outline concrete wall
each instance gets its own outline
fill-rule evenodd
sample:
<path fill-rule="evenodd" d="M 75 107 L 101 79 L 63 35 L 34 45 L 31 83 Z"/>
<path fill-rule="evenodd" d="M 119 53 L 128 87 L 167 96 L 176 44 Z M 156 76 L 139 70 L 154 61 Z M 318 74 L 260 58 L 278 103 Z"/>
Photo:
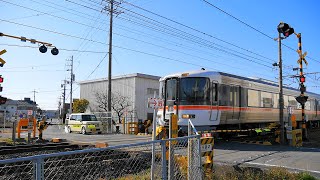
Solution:
<path fill-rule="evenodd" d="M 113 79 L 112 80 L 112 92 L 119 93 L 124 96 L 128 97 L 132 103 L 132 107 L 129 108 L 128 111 L 134 110 L 132 114 L 127 114 L 127 118 L 133 118 L 136 122 L 138 118 L 145 120 L 147 117 L 147 113 L 153 113 L 153 109 L 147 109 L 147 101 L 148 97 L 153 97 L 153 93 L 152 89 L 156 89 L 158 92 L 159 86 L 159 81 L 157 77 L 153 76 L 135 74 L 137 75 L 126 75 Z M 108 84 L 107 79 L 101 79 L 99 80 L 95 80 L 83 82 L 80 83 L 80 98 L 89 100 L 89 111 L 93 112 L 97 112 L 98 110 L 95 96 L 96 92 L 107 92 Z"/>

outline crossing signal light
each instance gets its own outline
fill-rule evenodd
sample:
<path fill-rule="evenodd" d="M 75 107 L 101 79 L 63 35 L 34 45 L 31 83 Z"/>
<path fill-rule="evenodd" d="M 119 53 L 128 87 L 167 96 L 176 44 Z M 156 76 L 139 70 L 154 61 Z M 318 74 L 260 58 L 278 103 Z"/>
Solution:
<path fill-rule="evenodd" d="M 3 83 L 4 79 L 0 74 L 0 83 Z M 3 87 L 0 86 L 0 92 L 4 91 L 3 90 Z"/>
<path fill-rule="evenodd" d="M 306 81 L 305 76 L 301 75 L 300 77 L 300 81 L 301 83 L 305 83 L 305 79 Z"/>
<path fill-rule="evenodd" d="M 306 87 L 302 84 L 300 84 L 300 92 L 302 93 L 306 92 Z"/>
<path fill-rule="evenodd" d="M 279 33 L 281 33 L 286 37 L 287 37 L 294 33 L 294 29 L 291 27 L 286 23 L 281 22 L 278 26 L 277 29 Z"/>
<path fill-rule="evenodd" d="M 59 51 L 55 46 L 51 51 L 52 55 L 58 55 Z"/>
<path fill-rule="evenodd" d="M 39 51 L 42 53 L 46 53 L 47 51 L 47 47 L 44 45 L 43 45 L 39 47 Z"/>
<path fill-rule="evenodd" d="M 7 98 L 0 96 L 0 105 L 3 104 L 5 104 L 7 100 Z"/>
<path fill-rule="evenodd" d="M 296 100 L 302 105 L 306 103 L 307 102 L 308 96 L 298 96 L 297 98 L 296 96 Z"/>

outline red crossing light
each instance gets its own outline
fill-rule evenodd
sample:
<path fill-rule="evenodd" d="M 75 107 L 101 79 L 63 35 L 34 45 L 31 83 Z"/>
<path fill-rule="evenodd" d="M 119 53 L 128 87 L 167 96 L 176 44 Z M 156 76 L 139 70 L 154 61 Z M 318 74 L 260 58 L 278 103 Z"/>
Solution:
<path fill-rule="evenodd" d="M 4 79 L 3 76 L 2 78 L 0 74 L 0 83 L 3 83 Z"/>
<path fill-rule="evenodd" d="M 286 37 L 287 37 L 294 33 L 294 29 L 289 25 L 286 23 L 281 22 L 278 26 L 277 29 L 279 33 L 281 33 Z"/>
<path fill-rule="evenodd" d="M 300 77 L 300 81 L 301 83 L 305 83 L 305 76 L 301 75 Z"/>

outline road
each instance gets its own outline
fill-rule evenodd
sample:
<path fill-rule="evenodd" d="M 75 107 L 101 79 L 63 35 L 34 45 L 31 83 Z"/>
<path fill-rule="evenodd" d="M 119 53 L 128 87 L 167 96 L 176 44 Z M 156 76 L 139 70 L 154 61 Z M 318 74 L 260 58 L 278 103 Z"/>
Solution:
<path fill-rule="evenodd" d="M 314 148 L 307 148 L 301 147 L 299 148 L 283 146 L 267 146 L 251 144 L 243 144 L 235 142 L 224 142 L 215 144 L 215 152 L 214 160 L 216 163 L 238 165 L 252 166 L 267 167 L 272 167 L 279 166 L 284 167 L 290 170 L 297 171 L 307 171 L 320 178 L 320 149 Z"/>
<path fill-rule="evenodd" d="M 235 142 L 219 142 L 215 144 L 214 157 L 214 161 L 221 164 L 266 167 L 281 166 L 294 171 L 308 171 L 320 179 L 320 149 L 314 148 L 309 148 L 301 147 L 299 148 L 283 146 L 269 146 L 250 144 L 243 144 Z M 129 144 L 133 143 L 151 141 L 151 136 L 140 136 L 121 134 L 94 134 L 84 135 L 77 133 L 73 133 L 69 134 L 64 132 L 64 126 L 53 125 L 55 126 L 49 126 L 47 130 L 45 130 L 43 136 L 45 139 L 58 138 L 67 139 L 67 140 L 77 144 L 94 144 L 98 142 L 105 142 L 112 146 L 123 144 Z M 1 136 L 6 137 L 11 137 L 11 133 L 2 133 Z"/>

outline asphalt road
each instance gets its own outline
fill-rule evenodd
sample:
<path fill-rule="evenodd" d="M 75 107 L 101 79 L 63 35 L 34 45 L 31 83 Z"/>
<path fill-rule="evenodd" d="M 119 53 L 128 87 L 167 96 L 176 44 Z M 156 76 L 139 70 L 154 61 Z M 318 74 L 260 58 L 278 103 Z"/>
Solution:
<path fill-rule="evenodd" d="M 307 171 L 320 178 L 320 149 L 314 148 L 307 148 L 301 147 L 299 148 L 283 146 L 267 146 L 251 144 L 244 144 L 232 142 L 224 142 L 215 144 L 215 148 L 214 153 L 215 153 L 214 160 L 216 163 L 238 165 L 250 166 L 269 167 L 277 167 L 281 166 L 293 171 Z"/>
<path fill-rule="evenodd" d="M 320 148 L 308 148 L 302 147 L 298 148 L 285 146 L 269 146 L 250 144 L 243 144 L 235 142 L 219 142 L 215 144 L 214 151 L 214 162 L 222 164 L 261 167 L 266 167 L 281 166 L 293 171 L 307 171 L 320 178 Z M 94 134 L 84 135 L 77 133 L 65 133 L 64 126 L 53 125 L 55 126 L 49 126 L 47 130 L 45 130 L 43 136 L 45 139 L 58 138 L 66 139 L 74 143 L 81 144 L 94 144 L 98 142 L 106 142 L 111 146 L 141 142 L 151 141 L 151 136 L 140 136 L 121 134 Z M 1 133 L 1 136 L 6 137 L 11 137 L 11 133 Z M 25 134 L 21 136 L 27 136 Z"/>

